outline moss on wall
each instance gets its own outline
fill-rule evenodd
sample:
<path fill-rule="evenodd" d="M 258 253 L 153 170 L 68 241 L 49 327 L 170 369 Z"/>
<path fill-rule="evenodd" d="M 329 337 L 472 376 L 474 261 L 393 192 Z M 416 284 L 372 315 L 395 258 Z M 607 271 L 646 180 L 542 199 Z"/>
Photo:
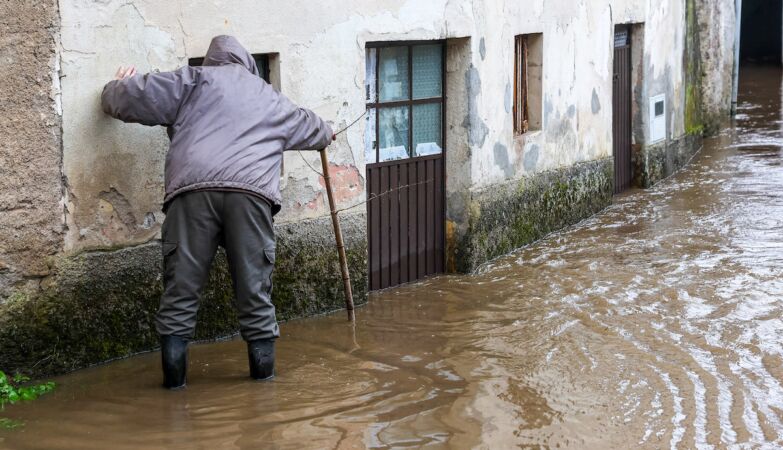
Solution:
<path fill-rule="evenodd" d="M 702 82 L 700 41 L 699 26 L 696 11 L 696 0 L 686 0 L 686 33 L 684 50 L 685 84 L 685 129 L 687 135 L 702 135 L 705 130 L 705 124 L 702 115 Z"/>
<path fill-rule="evenodd" d="M 602 160 L 580 163 L 570 167 L 546 172 L 481 190 L 472 193 L 468 230 L 453 247 L 455 254 L 448 259 L 456 261 L 458 271 L 469 273 L 483 263 L 539 239 L 549 233 L 575 223 L 596 213 L 611 203 L 613 188 L 613 162 L 610 157 Z"/>
<path fill-rule="evenodd" d="M 634 184 L 647 189 L 660 181 L 673 174 L 688 163 L 695 154 L 701 149 L 702 135 L 686 135 L 680 139 L 669 141 L 654 145 L 642 147 L 639 151 L 634 154 Z"/>
<path fill-rule="evenodd" d="M 72 257 L 61 257 L 56 266 L 56 273 L 37 296 L 16 293 L 0 305 L 0 369 L 10 372 L 19 370 L 38 376 L 61 373 L 154 348 L 159 344 L 153 321 L 162 291 L 160 246 L 157 242 L 115 251 L 91 252 Z M 318 219 L 276 227 L 278 246 L 273 298 L 280 319 L 284 320 L 344 308 L 342 285 L 330 219 Z M 200 306 L 196 340 L 206 340 L 229 336 L 238 329 L 229 274 L 224 253 L 218 252 Z M 363 216 L 355 215 L 342 218 L 354 292 L 354 301 L 358 304 L 366 302 L 367 292 L 365 220 Z"/>

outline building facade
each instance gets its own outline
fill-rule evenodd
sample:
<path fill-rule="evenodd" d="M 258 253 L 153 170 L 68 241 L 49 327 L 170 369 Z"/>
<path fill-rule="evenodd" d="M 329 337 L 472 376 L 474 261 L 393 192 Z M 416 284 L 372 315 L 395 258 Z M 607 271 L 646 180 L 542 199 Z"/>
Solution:
<path fill-rule="evenodd" d="M 677 170 L 699 149 L 701 136 L 729 114 L 735 16 L 733 0 L 531 0 L 353 1 L 340 3 L 255 1 L 152 1 L 13 0 L 0 6 L 6 24 L 0 44 L 0 99 L 4 105 L 0 149 L 0 369 L 33 368 L 36 373 L 61 372 L 155 347 L 157 340 L 151 323 L 161 290 L 159 237 L 167 138 L 164 129 L 122 124 L 101 113 L 100 91 L 119 65 L 135 64 L 140 71 L 169 71 L 203 56 L 213 35 L 234 34 L 257 58 L 268 81 L 287 96 L 332 122 L 335 131 L 351 125 L 327 151 L 358 304 L 366 300 L 368 292 L 438 273 L 469 272 L 488 261 L 600 211 L 627 186 L 648 187 Z M 341 308 L 342 288 L 318 153 L 287 152 L 281 180 L 284 207 L 275 220 L 278 242 L 274 300 L 282 320 Z M 208 339 L 231 334 L 236 329 L 229 276 L 219 254 L 201 305 L 198 337 Z"/>

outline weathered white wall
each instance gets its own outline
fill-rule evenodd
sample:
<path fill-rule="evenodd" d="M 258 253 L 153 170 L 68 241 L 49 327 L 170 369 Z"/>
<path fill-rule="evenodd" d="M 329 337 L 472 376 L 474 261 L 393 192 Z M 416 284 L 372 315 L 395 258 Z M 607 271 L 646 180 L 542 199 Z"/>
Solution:
<path fill-rule="evenodd" d="M 135 64 L 141 70 L 171 70 L 204 53 L 212 35 L 233 33 L 252 53 L 279 52 L 281 91 L 333 122 L 337 130 L 364 112 L 364 44 L 369 41 L 467 38 L 466 98 L 448 98 L 449 104 L 457 103 L 467 111 L 469 131 L 449 131 L 469 144 L 469 182 L 449 180 L 449 185 L 478 187 L 540 171 L 611 156 L 613 24 L 646 22 L 644 82 L 650 95 L 667 92 L 670 107 L 669 132 L 674 138 L 683 133 L 682 47 L 684 28 L 684 0 L 483 0 L 355 0 L 339 3 L 265 0 L 251 1 L 60 0 L 62 23 L 62 63 L 64 170 L 68 184 L 68 232 L 65 248 L 70 251 L 147 241 L 156 235 L 163 218 L 161 211 L 163 163 L 167 146 L 164 130 L 120 123 L 104 116 L 98 107 L 101 88 L 120 64 Z M 543 130 L 514 138 L 511 107 L 514 35 L 535 32 L 544 32 Z M 326 214 L 325 199 L 319 179 L 294 152 L 286 155 L 283 187 L 284 209 L 278 220 L 289 221 Z M 340 204 L 345 207 L 364 200 L 364 128 L 361 123 L 340 138 L 330 151 Z M 313 167 L 320 168 L 316 153 L 304 155 Z"/>
<path fill-rule="evenodd" d="M 645 24 L 647 38 L 641 40 L 644 48 L 634 47 L 633 52 L 644 52 L 642 76 L 635 79 L 644 99 L 662 93 L 667 94 L 668 137 L 677 138 L 684 135 L 683 40 L 685 31 L 684 4 L 683 0 L 565 1 L 540 1 L 508 2 L 496 10 L 495 18 L 486 18 L 486 59 L 476 62 L 482 83 L 481 115 L 487 126 L 486 138 L 474 144 L 482 149 L 474 151 L 473 178 L 475 187 L 485 186 L 502 180 L 591 160 L 612 156 L 612 83 L 614 26 L 618 24 Z M 516 34 L 544 33 L 543 129 L 514 137 L 511 101 L 499 102 L 512 96 L 513 88 L 513 39 Z M 647 103 L 639 105 L 641 114 L 647 114 Z M 643 128 L 637 137 L 645 136 Z"/>
<path fill-rule="evenodd" d="M 702 57 L 701 61 L 703 75 L 702 88 L 703 111 L 706 116 L 707 125 L 714 128 L 728 118 L 731 106 L 731 102 L 735 31 L 737 25 L 734 0 L 697 0 Z"/>

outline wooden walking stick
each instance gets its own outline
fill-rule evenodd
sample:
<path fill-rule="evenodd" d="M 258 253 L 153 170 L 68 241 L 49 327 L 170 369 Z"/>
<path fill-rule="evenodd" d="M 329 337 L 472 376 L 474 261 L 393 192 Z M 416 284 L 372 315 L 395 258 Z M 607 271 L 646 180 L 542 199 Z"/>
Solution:
<path fill-rule="evenodd" d="M 343 239 L 330 180 L 329 166 L 327 158 L 326 147 L 320 151 L 324 179 L 332 220 L 343 280 L 346 305 L 349 320 L 354 322 L 354 305 L 350 277 Z"/>

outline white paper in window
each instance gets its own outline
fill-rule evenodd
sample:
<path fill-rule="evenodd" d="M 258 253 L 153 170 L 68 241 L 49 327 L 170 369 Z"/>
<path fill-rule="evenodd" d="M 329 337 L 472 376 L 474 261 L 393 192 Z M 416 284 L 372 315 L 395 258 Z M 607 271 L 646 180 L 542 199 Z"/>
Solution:
<path fill-rule="evenodd" d="M 402 107 L 386 108 L 382 108 L 379 113 L 379 144 L 380 162 L 405 158 L 409 157 L 408 149 L 409 135 L 409 109 L 406 105 Z"/>
<path fill-rule="evenodd" d="M 366 66 L 365 89 L 366 103 L 374 103 L 377 101 L 376 82 L 377 74 L 376 70 L 377 66 L 377 49 L 373 48 L 366 50 Z"/>
<path fill-rule="evenodd" d="M 379 84 L 380 92 L 380 101 L 385 102 L 408 100 L 410 96 L 408 57 L 408 47 L 389 47 L 380 50 Z"/>
<path fill-rule="evenodd" d="M 365 164 L 371 164 L 376 163 L 376 119 L 377 109 L 369 109 L 365 119 Z"/>

